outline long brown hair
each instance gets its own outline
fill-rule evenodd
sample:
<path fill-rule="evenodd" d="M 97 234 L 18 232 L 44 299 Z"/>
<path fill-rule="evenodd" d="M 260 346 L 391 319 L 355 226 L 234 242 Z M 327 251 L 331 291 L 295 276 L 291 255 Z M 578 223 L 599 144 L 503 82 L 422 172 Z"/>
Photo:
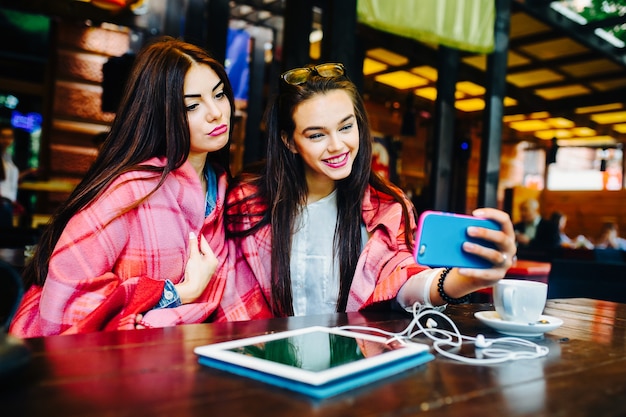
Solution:
<path fill-rule="evenodd" d="M 402 204 L 406 240 L 408 247 L 413 248 L 410 220 L 416 214 L 403 196 L 400 190 L 379 176 L 371 170 L 372 150 L 372 140 L 368 117 L 361 97 L 355 85 L 346 76 L 326 77 L 311 74 L 307 81 L 298 85 L 281 84 L 280 91 L 268 108 L 265 117 L 268 139 L 266 160 L 259 173 L 247 173 L 239 177 L 236 181 L 250 182 L 257 187 L 258 193 L 234 204 L 244 204 L 248 207 L 257 207 L 258 211 L 231 210 L 249 219 L 253 224 L 250 229 L 233 233 L 232 236 L 247 236 L 270 223 L 272 232 L 271 272 L 272 276 L 272 313 L 277 316 L 293 315 L 290 266 L 291 245 L 295 218 L 306 201 L 308 191 L 304 171 L 304 163 L 300 155 L 292 153 L 285 145 L 280 136 L 284 132 L 291 141 L 295 128 L 293 114 L 297 106 L 317 95 L 336 90 L 345 90 L 352 99 L 359 132 L 359 149 L 350 175 L 346 178 L 336 182 L 338 214 L 334 240 L 334 252 L 339 257 L 340 280 L 340 290 L 337 303 L 337 311 L 345 311 L 350 289 L 362 248 L 361 226 L 362 222 L 362 201 L 369 185 L 378 191 L 372 198 L 391 198 Z M 226 216 L 227 223 L 243 224 L 245 219 Z M 261 200 L 262 206 L 247 203 Z M 227 214 L 233 207 L 227 207 Z"/>
<path fill-rule="evenodd" d="M 48 272 L 48 264 L 56 243 L 69 220 L 79 211 L 101 196 L 116 178 L 129 171 L 142 171 L 151 172 L 160 179 L 156 187 L 140 200 L 119 211 L 121 215 L 137 207 L 161 186 L 168 174 L 182 165 L 187 159 L 190 149 L 190 137 L 183 95 L 184 82 L 187 71 L 193 63 L 207 64 L 224 83 L 224 91 L 231 104 L 231 129 L 234 121 L 234 95 L 224 67 L 200 47 L 169 37 L 163 37 L 154 40 L 140 51 L 136 58 L 115 118 L 96 159 L 82 180 L 64 203 L 58 209 L 43 233 L 33 257 L 24 269 L 24 278 L 27 285 L 34 284 L 43 285 Z M 217 164 L 229 174 L 229 144 L 223 148 L 207 155 L 207 163 Z M 141 164 L 152 157 L 165 157 L 167 162 L 162 168 Z"/>

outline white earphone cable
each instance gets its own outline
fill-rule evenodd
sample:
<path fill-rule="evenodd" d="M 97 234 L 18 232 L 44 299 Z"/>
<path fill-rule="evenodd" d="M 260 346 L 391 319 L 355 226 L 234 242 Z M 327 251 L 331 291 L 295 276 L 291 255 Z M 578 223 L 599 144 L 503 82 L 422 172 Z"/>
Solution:
<path fill-rule="evenodd" d="M 383 335 L 388 338 L 388 342 L 397 341 L 404 343 L 408 343 L 417 336 L 422 335 L 433 341 L 433 349 L 442 356 L 465 363 L 478 365 L 493 364 L 518 360 L 539 358 L 545 356 L 550 352 L 548 347 L 539 345 L 529 340 L 516 337 L 504 337 L 489 339 L 480 334 L 475 337 L 466 336 L 461 333 L 455 323 L 447 316 L 443 314 L 441 308 L 426 307 L 416 302 L 412 307 L 413 318 L 407 327 L 402 332 L 396 333 L 368 326 L 340 326 L 341 329 L 366 332 L 373 332 Z M 476 349 L 476 357 L 465 356 L 452 351 L 462 348 L 464 341 L 473 342 Z M 440 328 L 436 318 L 443 319 L 449 326 L 451 330 Z"/>

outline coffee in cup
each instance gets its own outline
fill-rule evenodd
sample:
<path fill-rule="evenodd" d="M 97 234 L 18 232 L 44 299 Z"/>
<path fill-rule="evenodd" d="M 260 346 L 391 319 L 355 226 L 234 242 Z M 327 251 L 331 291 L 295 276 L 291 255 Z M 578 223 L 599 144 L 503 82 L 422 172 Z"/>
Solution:
<path fill-rule="evenodd" d="M 502 279 L 494 286 L 493 293 L 494 304 L 496 311 L 502 320 L 527 324 L 535 324 L 539 319 L 545 307 L 547 296 L 547 284 L 535 281 L 511 279 Z"/>

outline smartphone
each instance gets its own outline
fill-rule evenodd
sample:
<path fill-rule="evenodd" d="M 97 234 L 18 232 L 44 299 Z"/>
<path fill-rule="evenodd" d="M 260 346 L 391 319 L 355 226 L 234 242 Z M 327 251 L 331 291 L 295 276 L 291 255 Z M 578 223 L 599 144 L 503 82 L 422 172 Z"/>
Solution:
<path fill-rule="evenodd" d="M 468 241 L 496 249 L 495 245 L 491 242 L 471 237 L 467 233 L 467 227 L 476 226 L 497 230 L 501 230 L 499 223 L 489 219 L 480 218 L 462 214 L 436 211 L 425 211 L 420 217 L 418 225 L 414 255 L 417 263 L 432 267 L 488 268 L 494 266 L 491 262 L 479 256 L 465 252 L 462 248 L 463 242 Z"/>

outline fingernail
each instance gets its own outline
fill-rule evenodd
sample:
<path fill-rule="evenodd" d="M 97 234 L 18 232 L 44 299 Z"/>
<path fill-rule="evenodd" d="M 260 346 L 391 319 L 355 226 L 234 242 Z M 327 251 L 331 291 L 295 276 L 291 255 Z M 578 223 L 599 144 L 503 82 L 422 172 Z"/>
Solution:
<path fill-rule="evenodd" d="M 194 233 L 193 231 L 189 233 L 189 239 L 192 240 L 196 239 L 197 238 L 197 234 L 196 236 L 195 231 Z"/>

